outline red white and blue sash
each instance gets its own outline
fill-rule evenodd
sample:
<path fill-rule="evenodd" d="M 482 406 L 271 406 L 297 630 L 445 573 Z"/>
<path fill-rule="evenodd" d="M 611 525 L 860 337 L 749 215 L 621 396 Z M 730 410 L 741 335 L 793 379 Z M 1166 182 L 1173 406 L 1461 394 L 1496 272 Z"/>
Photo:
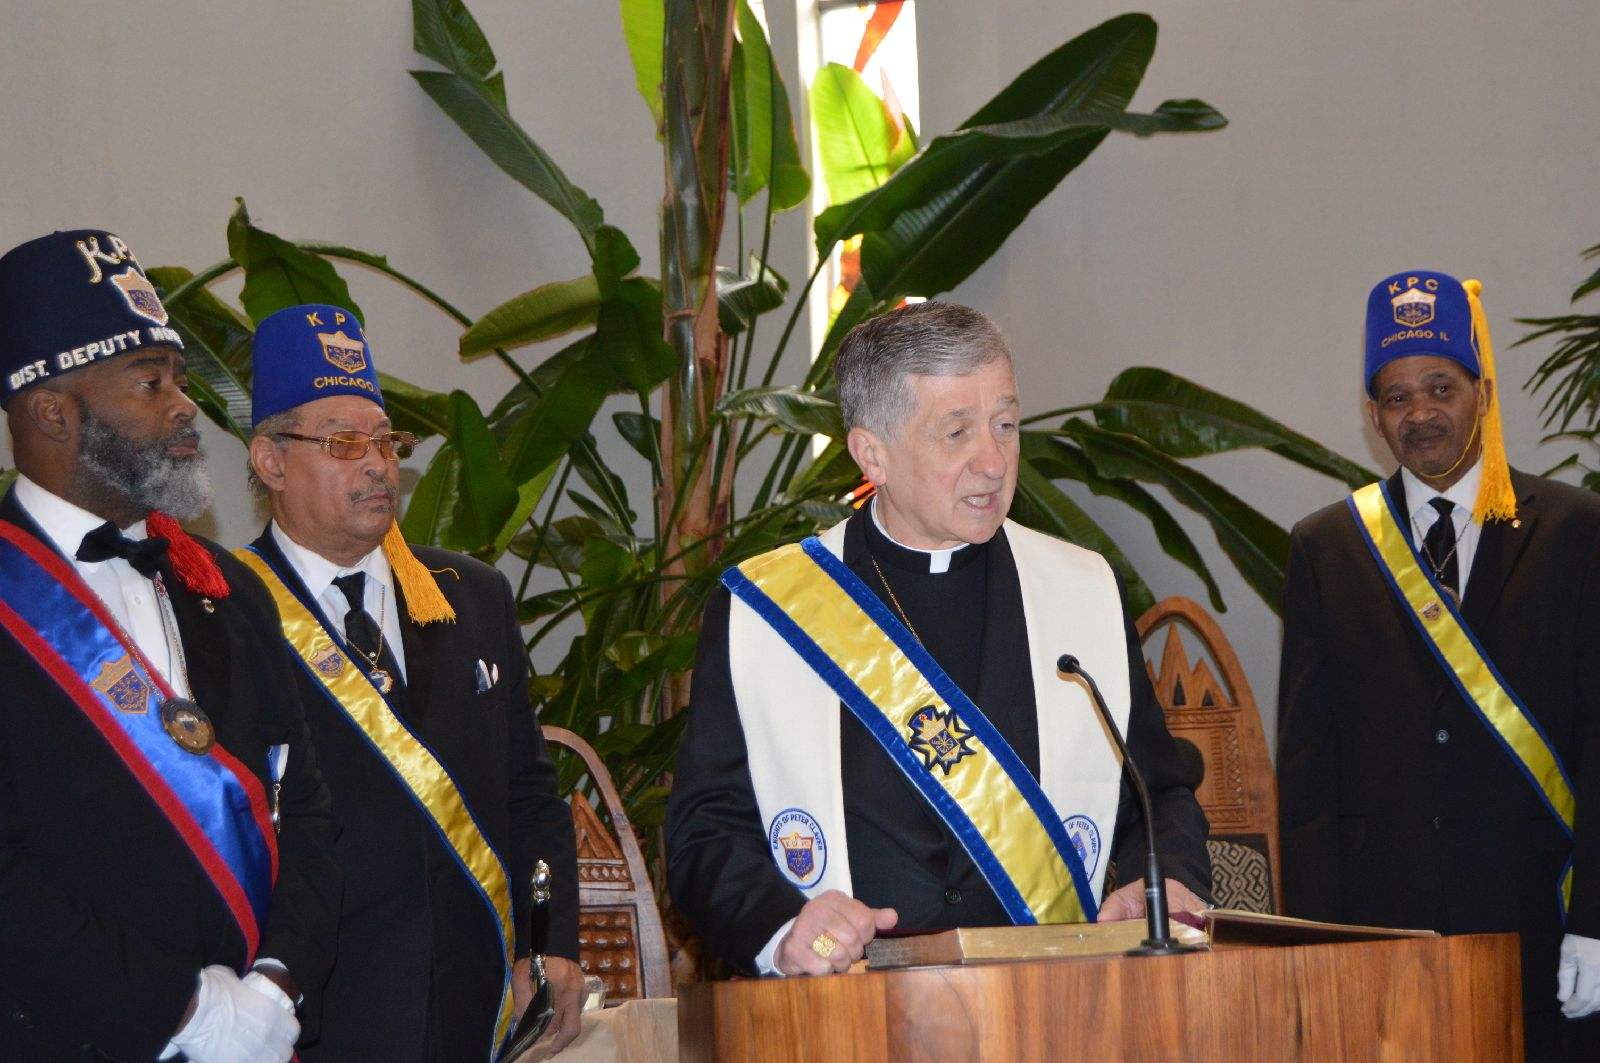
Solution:
<path fill-rule="evenodd" d="M 176 696 L 69 563 L 29 533 L 10 523 L 0 520 L 0 622 L 95 727 L 185 842 L 238 924 L 246 944 L 245 966 L 254 961 L 278 868 L 278 852 L 266 794 L 259 779 L 218 743 L 203 754 L 190 753 L 172 740 L 163 727 L 159 708 L 163 700 Z"/>

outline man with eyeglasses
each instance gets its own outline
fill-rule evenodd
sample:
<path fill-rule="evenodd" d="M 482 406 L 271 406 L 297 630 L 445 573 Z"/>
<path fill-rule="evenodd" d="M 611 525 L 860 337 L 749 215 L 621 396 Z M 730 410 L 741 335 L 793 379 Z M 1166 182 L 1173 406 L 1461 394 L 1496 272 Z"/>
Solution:
<path fill-rule="evenodd" d="M 554 884 L 546 971 L 555 995 L 554 1047 L 563 1047 L 578 1034 L 582 973 L 577 965 L 577 880 L 573 826 L 527 694 L 528 671 L 510 587 L 503 574 L 465 555 L 406 544 L 397 526 L 399 459 L 409 455 L 417 439 L 392 427 L 360 320 L 336 306 L 302 304 L 262 319 L 254 337 L 251 482 L 270 504 L 271 523 L 239 557 L 260 576 L 278 603 L 285 638 L 300 663 L 298 683 L 343 831 L 337 850 L 347 875 L 335 963 L 325 995 L 321 1040 L 301 1052 L 302 1061 L 491 1060 L 532 994 L 528 933 L 531 874 L 538 859 L 551 866 Z"/>

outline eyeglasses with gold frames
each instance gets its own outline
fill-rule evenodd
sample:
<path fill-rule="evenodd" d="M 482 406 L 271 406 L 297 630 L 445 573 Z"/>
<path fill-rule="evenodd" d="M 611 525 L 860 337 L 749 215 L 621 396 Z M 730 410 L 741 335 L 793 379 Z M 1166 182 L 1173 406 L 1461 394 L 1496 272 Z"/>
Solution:
<path fill-rule="evenodd" d="M 273 436 L 318 444 L 323 451 L 333 457 L 344 460 L 359 460 L 365 457 L 371 445 L 377 445 L 380 453 L 387 460 L 405 459 L 411 455 L 419 440 L 410 432 L 397 431 L 374 435 L 351 431 L 334 433 L 324 437 L 317 437 L 288 432 L 275 432 Z"/>

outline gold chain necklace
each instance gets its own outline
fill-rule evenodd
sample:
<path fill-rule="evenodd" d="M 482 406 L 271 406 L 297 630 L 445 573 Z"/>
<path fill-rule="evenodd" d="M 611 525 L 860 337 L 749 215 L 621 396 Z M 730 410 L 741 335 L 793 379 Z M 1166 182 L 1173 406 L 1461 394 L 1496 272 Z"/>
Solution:
<path fill-rule="evenodd" d="M 885 577 L 883 571 L 876 558 L 869 555 L 871 561 L 882 586 L 888 594 L 891 603 L 902 621 L 918 643 L 923 644 L 921 639 L 898 600 Z"/>

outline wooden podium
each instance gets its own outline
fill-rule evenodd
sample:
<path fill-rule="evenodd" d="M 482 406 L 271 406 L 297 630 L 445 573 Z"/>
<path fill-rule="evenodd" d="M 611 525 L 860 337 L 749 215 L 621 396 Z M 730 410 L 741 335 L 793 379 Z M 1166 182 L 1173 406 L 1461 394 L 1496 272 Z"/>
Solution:
<path fill-rule="evenodd" d="M 681 1060 L 991 1061 L 1092 1059 L 1145 1060 L 1521 1060 L 1523 1052 L 1517 936 L 1499 934 L 1286 947 L 1241 947 L 1160 958 L 1107 957 L 923 968 L 812 978 L 741 980 L 688 985 L 679 1001 L 679 1043 Z"/>

